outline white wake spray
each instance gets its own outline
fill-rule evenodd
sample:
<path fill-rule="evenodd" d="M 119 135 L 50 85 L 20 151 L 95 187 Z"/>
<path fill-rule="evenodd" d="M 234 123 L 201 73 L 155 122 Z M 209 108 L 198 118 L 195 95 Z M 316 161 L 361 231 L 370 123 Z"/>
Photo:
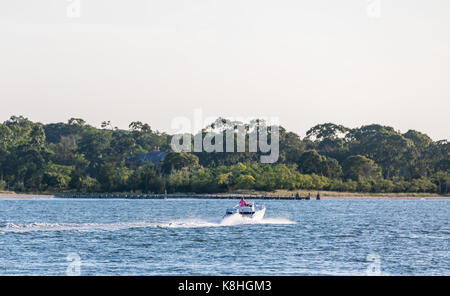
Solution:
<path fill-rule="evenodd" d="M 106 223 L 41 223 L 21 224 L 7 223 L 1 226 L 0 227 L 0 233 L 15 233 L 38 232 L 67 231 L 84 232 L 116 231 L 137 228 L 193 228 L 218 227 L 235 226 L 249 224 L 271 224 L 276 225 L 295 224 L 297 223 L 285 218 L 266 218 L 259 220 L 254 220 L 238 215 L 233 215 L 220 220 L 186 219 L 169 221 L 167 222 L 128 222 Z"/>
<path fill-rule="evenodd" d="M 227 226 L 239 225 L 246 224 L 278 224 L 282 225 L 287 224 L 296 224 L 296 222 L 290 220 L 285 218 L 268 218 L 256 219 L 245 217 L 239 214 L 235 214 L 224 218 L 221 220 L 220 225 Z"/>

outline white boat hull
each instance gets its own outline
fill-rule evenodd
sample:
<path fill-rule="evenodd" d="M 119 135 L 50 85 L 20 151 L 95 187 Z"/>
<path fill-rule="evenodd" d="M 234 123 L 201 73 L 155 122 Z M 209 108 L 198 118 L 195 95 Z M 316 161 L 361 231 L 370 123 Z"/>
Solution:
<path fill-rule="evenodd" d="M 266 210 L 265 206 L 254 206 L 253 204 L 250 206 L 244 207 L 236 206 L 233 208 L 227 209 L 226 213 L 223 218 L 224 218 L 235 215 L 240 215 L 241 217 L 250 219 L 255 220 L 259 220 L 263 219 Z"/>
<path fill-rule="evenodd" d="M 266 209 L 264 206 L 264 208 L 258 211 L 255 211 L 254 215 L 253 215 L 252 219 L 257 220 L 262 220 L 265 214 Z"/>

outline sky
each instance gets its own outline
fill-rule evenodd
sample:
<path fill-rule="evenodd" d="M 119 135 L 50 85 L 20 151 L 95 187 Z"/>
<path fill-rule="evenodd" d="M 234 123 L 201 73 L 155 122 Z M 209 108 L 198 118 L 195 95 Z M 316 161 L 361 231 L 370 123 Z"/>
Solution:
<path fill-rule="evenodd" d="M 242 118 L 255 117 L 278 118 L 281 125 L 303 137 L 309 128 L 319 123 L 332 122 L 352 128 L 374 123 L 392 126 L 402 132 L 413 129 L 426 133 L 434 140 L 450 139 L 450 0 L 316 0 L 312 1 L 288 0 L 127 0 L 1 0 L 0 8 L 0 121 L 5 121 L 12 115 L 21 115 L 42 123 L 65 122 L 72 117 L 82 118 L 92 125 L 98 126 L 107 119 L 120 128 L 126 128 L 131 121 L 148 122 L 154 130 L 174 132 L 172 121 L 183 116 L 193 120 L 195 111 L 199 109 L 204 117 L 219 117 Z"/>

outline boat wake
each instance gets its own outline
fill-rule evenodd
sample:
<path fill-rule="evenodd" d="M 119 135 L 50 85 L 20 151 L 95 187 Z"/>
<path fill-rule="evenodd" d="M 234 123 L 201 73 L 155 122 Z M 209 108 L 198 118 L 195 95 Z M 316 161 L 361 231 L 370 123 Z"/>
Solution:
<path fill-rule="evenodd" d="M 239 214 L 234 214 L 229 216 L 225 217 L 220 221 L 220 225 L 225 226 L 229 226 L 247 224 L 278 224 L 282 225 L 287 224 L 295 224 L 297 223 L 286 218 L 259 218 L 261 219 L 250 218 L 243 216 Z"/>
<path fill-rule="evenodd" d="M 66 231 L 87 232 L 110 231 L 116 231 L 126 229 L 136 228 L 155 227 L 154 223 L 136 222 L 120 222 L 116 223 L 106 224 L 98 223 L 41 223 L 21 224 L 7 223 L 2 227 L 0 227 L 0 233 L 6 233 L 11 232 L 15 233 L 38 232 Z"/>
<path fill-rule="evenodd" d="M 59 232 L 63 231 L 86 232 L 117 231 L 138 228 L 193 228 L 216 227 L 237 226 L 247 224 L 271 224 L 275 225 L 296 224 L 296 222 L 283 218 L 266 218 L 259 220 L 250 219 L 237 214 L 238 215 L 233 215 L 220 220 L 212 220 L 192 219 L 176 220 L 165 222 L 128 222 L 106 223 L 42 223 L 20 224 L 8 223 L 1 225 L 0 223 L 0 234 L 11 233 L 44 232 Z"/>

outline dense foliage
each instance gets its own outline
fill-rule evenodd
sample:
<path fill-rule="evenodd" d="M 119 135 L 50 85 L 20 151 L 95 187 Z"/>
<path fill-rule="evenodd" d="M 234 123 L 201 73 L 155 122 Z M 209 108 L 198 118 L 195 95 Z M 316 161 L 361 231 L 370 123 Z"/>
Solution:
<path fill-rule="evenodd" d="M 318 125 L 308 130 L 305 139 L 280 127 L 280 158 L 276 164 L 258 164 L 258 156 L 262 152 L 216 153 L 172 153 L 170 147 L 171 135 L 152 131 L 149 125 L 138 122 L 131 123 L 128 130 L 121 130 L 113 127 L 110 122 L 104 122 L 100 129 L 91 126 L 81 119 L 72 118 L 66 123 L 45 124 L 31 122 L 27 118 L 14 116 L 0 126 L 0 190 L 33 191 L 121 192 L 125 191 L 161 193 L 166 192 L 225 192 L 240 189 L 249 189 L 270 191 L 277 189 L 306 189 L 371 192 L 433 192 L 447 194 L 450 181 L 449 143 L 445 140 L 434 141 L 424 134 L 412 129 L 403 134 L 390 127 L 373 124 L 353 129 L 329 123 Z M 164 160 L 156 164 L 143 161 L 139 156 L 153 151 L 157 147 L 168 153 Z M 236 124 L 219 118 L 215 123 L 204 129 L 201 133 L 212 132 L 221 133 Z"/>

